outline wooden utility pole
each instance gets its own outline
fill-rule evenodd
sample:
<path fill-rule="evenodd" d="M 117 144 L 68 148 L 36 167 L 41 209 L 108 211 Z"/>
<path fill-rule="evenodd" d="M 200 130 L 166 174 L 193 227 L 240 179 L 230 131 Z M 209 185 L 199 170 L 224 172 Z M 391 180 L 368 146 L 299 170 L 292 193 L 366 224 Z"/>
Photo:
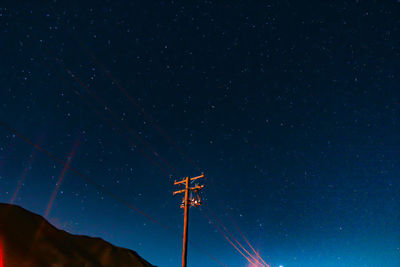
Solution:
<path fill-rule="evenodd" d="M 179 182 L 175 181 L 173 185 L 182 185 L 186 188 L 173 192 L 173 195 L 184 193 L 183 200 L 181 206 L 184 210 L 184 223 L 183 242 L 182 263 L 182 267 L 187 267 L 187 257 L 188 235 L 189 213 L 189 207 L 193 206 L 193 207 L 201 205 L 201 199 L 198 193 L 200 190 L 204 188 L 204 185 L 195 185 L 194 187 L 190 187 L 190 182 L 205 177 L 203 173 L 202 175 L 195 177 L 191 178 L 187 177 Z M 194 192 L 195 196 L 193 198 L 191 192 Z"/>

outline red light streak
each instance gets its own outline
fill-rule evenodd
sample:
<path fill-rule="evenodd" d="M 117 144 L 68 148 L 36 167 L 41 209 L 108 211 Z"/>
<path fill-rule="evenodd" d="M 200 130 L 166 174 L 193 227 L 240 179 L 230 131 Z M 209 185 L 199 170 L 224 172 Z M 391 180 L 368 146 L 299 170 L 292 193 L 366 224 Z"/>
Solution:
<path fill-rule="evenodd" d="M 65 164 L 63 169 L 58 180 L 55 188 L 48 203 L 45 213 L 44 217 L 47 218 L 50 213 L 55 199 L 57 195 L 59 189 L 63 180 L 74 155 L 75 155 L 77 149 L 80 143 L 80 139 L 78 139 L 75 143 L 68 157 L 66 164 Z"/>
<path fill-rule="evenodd" d="M 4 255 L 3 242 L 3 241 L 0 237 L 0 267 L 4 267 L 4 257 L 3 259 Z"/>
<path fill-rule="evenodd" d="M 258 259 L 260 259 L 265 266 L 270 267 L 270 265 L 269 265 L 263 260 L 259 254 L 253 247 L 243 233 L 233 219 L 229 214 L 228 212 L 228 214 L 229 216 L 234 225 L 238 231 L 242 236 L 243 238 L 251 249 L 252 249 L 254 253 L 256 253 Z"/>
<path fill-rule="evenodd" d="M 259 260 L 263 261 L 262 262 L 262 265 L 265 265 L 266 267 L 270 267 L 261 257 L 255 250 L 243 233 L 240 229 L 239 227 L 233 219 L 226 207 L 222 202 L 216 193 L 215 188 L 216 188 L 212 179 L 209 179 L 210 183 L 211 181 L 212 189 L 214 190 L 211 190 L 218 201 L 219 204 L 224 210 L 228 215 L 231 221 L 234 225 L 235 227 L 241 235 L 248 245 L 257 256 L 257 259 L 250 253 L 235 239 L 235 240 L 243 250 L 247 252 L 247 254 L 259 263 L 260 263 Z M 226 228 L 218 219 L 215 215 L 214 216 L 224 228 L 227 232 L 229 234 L 233 237 Z"/>
<path fill-rule="evenodd" d="M 204 210 L 200 208 L 200 210 L 206 218 L 223 236 L 242 256 L 251 264 L 252 264 L 251 266 L 255 265 L 254 264 L 249 257 L 248 257 L 232 242 L 224 233 L 209 217 Z"/>
<path fill-rule="evenodd" d="M 25 168 L 19 179 L 17 187 L 10 201 L 10 204 L 14 204 L 15 201 L 19 192 L 21 189 L 26 177 L 29 170 L 35 158 L 37 150 L 35 149 L 34 149 L 31 154 L 31 156 L 26 167 Z M 38 143 L 41 144 L 43 139 L 44 134 L 41 134 Z"/>
<path fill-rule="evenodd" d="M 222 223 L 218 218 L 217 216 L 213 214 L 211 210 L 209 209 L 210 214 L 216 219 L 219 224 L 225 231 L 240 247 L 243 250 L 260 266 L 264 266 L 263 264 L 259 262 L 257 258 L 252 255 L 249 251 L 244 248 L 241 244 L 229 231 Z M 268 264 L 267 266 L 269 267 Z"/>

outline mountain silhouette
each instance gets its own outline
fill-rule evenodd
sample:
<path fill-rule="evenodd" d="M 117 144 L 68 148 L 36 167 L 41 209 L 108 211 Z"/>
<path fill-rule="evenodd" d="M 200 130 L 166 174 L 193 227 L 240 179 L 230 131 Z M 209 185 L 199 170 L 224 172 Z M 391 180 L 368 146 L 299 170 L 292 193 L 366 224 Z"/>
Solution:
<path fill-rule="evenodd" d="M 54 227 L 41 216 L 15 205 L 5 204 L 0 203 L 0 267 L 149 267 L 153 266 L 138 255 L 135 251 L 115 246 L 99 238 L 77 235 L 73 235 Z"/>

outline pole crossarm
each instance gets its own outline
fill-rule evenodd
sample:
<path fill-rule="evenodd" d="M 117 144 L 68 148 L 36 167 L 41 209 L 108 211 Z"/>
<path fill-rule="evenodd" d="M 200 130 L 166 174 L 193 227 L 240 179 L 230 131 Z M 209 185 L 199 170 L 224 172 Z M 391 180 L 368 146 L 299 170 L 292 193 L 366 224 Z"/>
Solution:
<path fill-rule="evenodd" d="M 203 173 L 202 175 L 190 178 L 188 179 L 191 181 L 198 180 L 196 179 L 204 178 L 205 176 Z M 180 181 L 174 181 L 174 185 L 177 185 L 186 183 L 186 178 Z"/>
<path fill-rule="evenodd" d="M 183 190 L 174 191 L 173 194 L 173 196 L 177 194 L 184 193 L 185 191 L 185 189 L 181 189 Z"/>
<path fill-rule="evenodd" d="M 194 187 L 190 187 L 189 190 L 197 191 L 202 189 L 206 186 L 202 185 L 197 185 Z"/>
<path fill-rule="evenodd" d="M 206 175 L 202 174 L 201 175 L 196 177 L 190 178 L 190 181 L 192 181 L 202 178 L 206 177 L 204 176 Z"/>

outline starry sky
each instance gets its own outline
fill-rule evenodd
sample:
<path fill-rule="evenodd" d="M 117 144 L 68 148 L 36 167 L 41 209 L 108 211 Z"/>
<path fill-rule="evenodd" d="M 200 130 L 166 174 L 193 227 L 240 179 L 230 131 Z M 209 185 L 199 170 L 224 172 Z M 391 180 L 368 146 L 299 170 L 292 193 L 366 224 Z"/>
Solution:
<path fill-rule="evenodd" d="M 400 3 L 396 1 L 353 1 L 67 1 L 4 1 L 0 8 L 0 121 L 24 135 L 100 185 L 169 227 L 171 231 L 135 212 L 33 146 L 5 127 L 0 127 L 0 201 L 19 205 L 44 216 L 56 226 L 72 233 L 98 236 L 113 243 L 136 251 L 151 263 L 160 266 L 179 266 L 181 261 L 181 234 L 183 221 L 180 196 L 172 196 L 174 180 L 205 173 L 203 199 L 205 207 L 191 209 L 190 238 L 196 247 L 189 245 L 189 263 L 191 267 L 222 266 L 205 255 L 211 255 L 229 267 L 247 266 L 247 262 L 224 238 L 205 215 L 204 211 L 211 210 L 234 236 L 245 246 L 235 223 L 271 267 L 400 266 L 400 89 Z"/>

